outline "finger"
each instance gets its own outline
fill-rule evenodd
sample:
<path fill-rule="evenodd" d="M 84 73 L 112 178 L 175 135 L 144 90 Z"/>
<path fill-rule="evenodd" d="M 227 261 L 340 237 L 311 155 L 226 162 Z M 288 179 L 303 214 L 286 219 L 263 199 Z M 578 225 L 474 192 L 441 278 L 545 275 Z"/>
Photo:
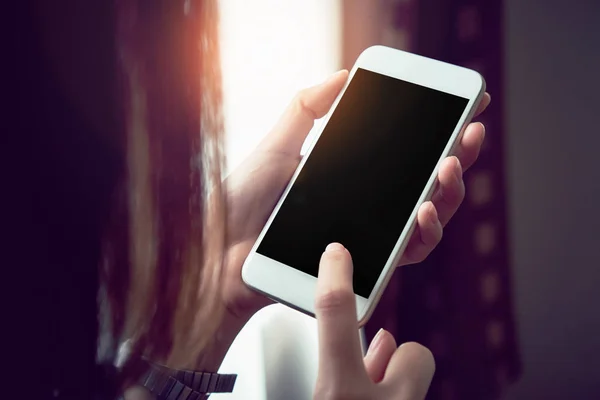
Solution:
<path fill-rule="evenodd" d="M 475 116 L 477 116 L 483 112 L 489 105 L 491 101 L 491 97 L 489 93 L 486 92 L 483 97 L 481 101 L 475 114 Z"/>
<path fill-rule="evenodd" d="M 462 171 L 461 164 L 457 157 L 448 157 L 443 161 L 438 174 L 438 188 L 433 196 L 432 201 L 438 214 L 438 218 L 442 226 L 445 226 L 458 209 L 464 198 L 465 194 L 465 188 L 462 176 Z"/>
<path fill-rule="evenodd" d="M 328 112 L 339 93 L 343 87 L 348 77 L 348 70 L 341 70 L 332 75 L 324 82 L 316 86 L 300 91 L 286 110 L 276 125 L 263 141 L 260 146 L 267 150 L 289 154 L 295 156 L 299 155 L 303 143 L 306 137 L 312 128 L 315 120 L 321 118 Z"/>
<path fill-rule="evenodd" d="M 398 399 L 411 400 L 424 399 L 426 395 L 435 371 L 435 362 L 432 354 L 428 349 L 417 343 L 412 342 L 401 345 L 396 351 L 391 358 L 381 384 L 384 392 L 388 393 Z"/>
<path fill-rule="evenodd" d="M 380 329 L 370 345 L 364 360 L 365 367 L 367 374 L 374 383 L 380 382 L 383 378 L 389 362 L 397 347 L 396 341 L 391 334 L 383 329 Z"/>
<path fill-rule="evenodd" d="M 426 202 L 419 208 L 417 216 L 417 226 L 406 248 L 399 265 L 403 265 L 422 262 L 437 245 L 441 241 L 443 233 L 443 228 L 436 209 L 432 202 Z"/>
<path fill-rule="evenodd" d="M 475 123 L 472 123 L 468 125 L 461 139 L 456 155 L 459 159 L 465 172 L 477 159 L 485 137 L 485 128 L 483 124 L 479 122 Z"/>
<path fill-rule="evenodd" d="M 333 243 L 328 246 L 321 258 L 316 293 L 315 311 L 317 319 L 319 343 L 319 375 L 324 378 L 335 380 L 348 374 L 356 374 L 361 368 L 364 373 L 361 349 L 358 332 L 358 326 L 355 299 L 352 286 L 352 278 L 353 270 L 351 257 L 349 253 L 341 244 Z"/>

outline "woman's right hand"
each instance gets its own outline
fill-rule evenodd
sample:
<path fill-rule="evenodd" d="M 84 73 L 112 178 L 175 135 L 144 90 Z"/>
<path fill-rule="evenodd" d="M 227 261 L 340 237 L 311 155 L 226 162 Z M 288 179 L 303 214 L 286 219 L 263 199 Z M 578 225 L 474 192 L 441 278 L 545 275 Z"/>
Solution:
<path fill-rule="evenodd" d="M 390 333 L 381 329 L 372 342 L 366 355 L 363 360 L 359 338 L 356 307 L 352 284 L 353 267 L 350 253 L 340 244 L 334 243 L 329 245 L 323 254 L 320 263 L 317 287 L 316 308 L 319 336 L 319 368 L 314 398 L 321 400 L 337 400 L 368 399 L 372 400 L 391 399 L 412 400 L 425 398 L 435 370 L 435 364 L 431 352 L 426 348 L 416 343 L 407 343 L 397 347 L 394 339 Z"/>

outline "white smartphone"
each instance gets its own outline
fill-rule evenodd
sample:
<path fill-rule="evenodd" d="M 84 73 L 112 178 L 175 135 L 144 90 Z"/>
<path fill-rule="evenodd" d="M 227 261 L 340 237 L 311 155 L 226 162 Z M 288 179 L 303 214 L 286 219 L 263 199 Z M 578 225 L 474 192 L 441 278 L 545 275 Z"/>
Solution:
<path fill-rule="evenodd" d="M 485 92 L 485 80 L 475 71 L 383 46 L 375 46 L 367 49 L 360 55 L 350 73 L 348 81 L 321 125 L 320 129 L 261 233 L 242 269 L 242 280 L 252 288 L 279 302 L 313 316 L 319 259 L 329 243 L 339 242 L 349 250 L 353 258 L 357 319 L 361 327 L 368 320 L 400 259 L 416 224 L 417 211 L 420 205 L 430 198 L 436 185 L 438 168 L 442 160 L 452 153 Z"/>

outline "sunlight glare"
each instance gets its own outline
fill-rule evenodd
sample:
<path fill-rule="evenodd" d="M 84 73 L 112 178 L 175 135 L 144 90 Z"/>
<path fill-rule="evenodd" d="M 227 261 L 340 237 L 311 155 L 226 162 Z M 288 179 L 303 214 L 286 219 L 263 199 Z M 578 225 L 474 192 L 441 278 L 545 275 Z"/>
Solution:
<path fill-rule="evenodd" d="M 340 0 L 304 0 L 300 1 L 278 0 L 220 0 L 220 32 L 226 138 L 225 146 L 229 172 L 239 164 L 271 129 L 297 91 L 320 82 L 339 68 L 341 48 Z"/>

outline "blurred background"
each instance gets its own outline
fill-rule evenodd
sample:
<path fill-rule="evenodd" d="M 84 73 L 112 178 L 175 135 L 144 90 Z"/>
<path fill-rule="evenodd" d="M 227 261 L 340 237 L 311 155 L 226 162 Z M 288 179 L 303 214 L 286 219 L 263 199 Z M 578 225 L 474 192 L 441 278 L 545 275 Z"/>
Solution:
<path fill-rule="evenodd" d="M 398 341 L 416 340 L 430 347 L 436 356 L 437 370 L 429 399 L 600 399 L 600 223 L 600 168 L 596 163 L 600 139 L 597 118 L 600 111 L 600 2 L 596 0 L 370 0 L 316 0 L 290 1 L 268 0 L 221 0 L 221 41 L 224 82 L 228 169 L 232 171 L 265 135 L 297 91 L 321 81 L 338 68 L 350 68 L 360 51 L 373 44 L 383 44 L 476 69 L 485 76 L 493 105 L 479 118 L 487 127 L 486 144 L 477 164 L 466 174 L 467 196 L 463 206 L 446 230 L 442 244 L 425 263 L 398 270 L 366 332 L 367 340 L 382 326 L 394 333 Z"/>

